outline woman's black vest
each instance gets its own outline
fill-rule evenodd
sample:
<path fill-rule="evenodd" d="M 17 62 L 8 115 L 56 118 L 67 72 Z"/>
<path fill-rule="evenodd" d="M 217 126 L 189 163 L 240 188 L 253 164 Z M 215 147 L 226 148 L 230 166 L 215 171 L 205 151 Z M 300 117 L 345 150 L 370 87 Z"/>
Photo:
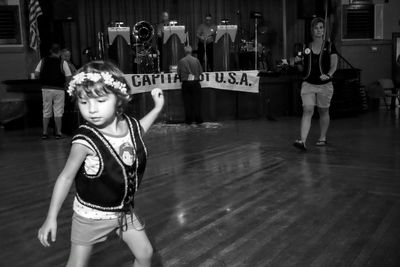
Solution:
<path fill-rule="evenodd" d="M 330 61 L 331 49 L 331 43 L 328 41 L 324 41 L 323 47 L 319 55 L 319 66 L 321 74 L 325 74 L 329 73 L 331 60 Z M 305 50 L 305 52 L 308 48 L 310 52 L 307 55 L 304 51 L 304 69 L 303 76 L 304 80 L 308 78 L 311 72 L 312 49 L 311 44 L 311 43 L 306 46 Z"/>
<path fill-rule="evenodd" d="M 62 58 L 49 56 L 50 57 L 43 58 L 42 60 L 42 64 L 40 72 L 40 81 L 43 87 L 46 87 L 64 89 L 65 81 L 66 83 L 65 75 L 63 71 L 63 62 Z"/>
<path fill-rule="evenodd" d="M 118 154 L 104 136 L 96 129 L 86 124 L 80 126 L 72 140 L 85 140 L 94 148 L 100 162 L 99 171 L 94 175 L 90 175 L 85 172 L 84 162 L 80 168 L 75 179 L 77 198 L 80 203 L 88 207 L 104 211 L 129 211 L 134 205 L 134 195 L 140 184 L 145 170 L 147 153 L 141 134 L 141 127 L 136 119 L 123 115 L 128 124 L 130 136 L 136 153 L 133 165 L 129 166 L 124 163 Z"/>

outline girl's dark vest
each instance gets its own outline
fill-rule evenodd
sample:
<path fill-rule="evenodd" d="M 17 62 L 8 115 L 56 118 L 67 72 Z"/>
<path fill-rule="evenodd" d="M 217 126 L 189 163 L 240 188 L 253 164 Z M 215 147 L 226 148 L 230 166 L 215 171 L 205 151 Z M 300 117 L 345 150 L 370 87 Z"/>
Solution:
<path fill-rule="evenodd" d="M 319 55 L 319 66 L 321 74 L 326 74 L 329 72 L 330 66 L 331 44 L 329 41 L 325 41 L 322 49 Z M 310 53 L 309 54 L 303 53 L 305 55 L 304 60 L 304 68 L 303 79 L 307 79 L 311 72 L 311 66 L 312 52 L 311 43 L 307 45 L 306 44 L 306 49 L 310 49 Z"/>
<path fill-rule="evenodd" d="M 87 141 L 92 146 L 100 160 L 100 164 L 98 173 L 94 175 L 90 175 L 85 172 L 84 162 L 78 172 L 75 181 L 78 202 L 86 206 L 103 211 L 129 211 L 134 205 L 134 195 L 140 185 L 145 169 L 147 152 L 141 134 L 141 129 L 137 120 L 124 115 L 129 127 L 129 131 L 136 154 L 134 164 L 131 166 L 126 165 L 111 145 L 101 133 L 96 129 L 86 124 L 80 126 L 72 141 L 81 139 Z"/>
<path fill-rule="evenodd" d="M 48 56 L 50 57 L 43 58 L 42 60 L 42 64 L 40 72 L 40 80 L 43 87 L 49 87 L 51 88 L 63 90 L 64 89 L 64 85 L 66 81 L 64 72 L 63 71 L 63 61 L 61 58 Z"/>

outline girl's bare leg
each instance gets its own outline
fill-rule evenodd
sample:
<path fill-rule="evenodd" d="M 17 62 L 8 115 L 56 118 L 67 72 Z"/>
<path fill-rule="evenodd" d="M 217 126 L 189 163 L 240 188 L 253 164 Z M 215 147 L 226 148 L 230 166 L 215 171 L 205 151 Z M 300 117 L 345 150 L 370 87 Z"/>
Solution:
<path fill-rule="evenodd" d="M 92 246 L 85 246 L 73 244 L 71 244 L 71 250 L 69 258 L 66 267 L 86 267 L 88 263 L 92 249 Z"/>
<path fill-rule="evenodd" d="M 133 229 L 127 230 L 129 231 L 122 232 L 122 239 L 128 246 L 131 250 L 135 257 L 135 261 L 133 265 L 135 267 L 151 267 L 151 260 L 153 253 L 153 249 L 151 244 L 144 230 L 140 231 Z"/>

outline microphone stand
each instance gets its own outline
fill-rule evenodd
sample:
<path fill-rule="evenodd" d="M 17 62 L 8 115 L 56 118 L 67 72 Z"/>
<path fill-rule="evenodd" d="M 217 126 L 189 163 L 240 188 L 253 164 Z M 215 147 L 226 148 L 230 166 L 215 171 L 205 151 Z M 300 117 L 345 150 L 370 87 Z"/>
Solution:
<path fill-rule="evenodd" d="M 208 59 L 207 54 L 207 38 L 208 40 L 207 36 L 203 42 L 204 48 L 204 59 L 205 65 L 204 63 L 205 72 L 207 72 Z"/>
<path fill-rule="evenodd" d="M 207 72 L 208 64 L 207 49 L 207 42 L 208 38 L 210 38 L 213 34 L 213 33 L 209 35 L 207 35 L 205 36 L 205 40 L 203 41 L 204 49 L 204 71 Z"/>
<path fill-rule="evenodd" d="M 258 19 L 257 17 L 253 18 L 255 19 L 255 70 L 258 70 Z"/>

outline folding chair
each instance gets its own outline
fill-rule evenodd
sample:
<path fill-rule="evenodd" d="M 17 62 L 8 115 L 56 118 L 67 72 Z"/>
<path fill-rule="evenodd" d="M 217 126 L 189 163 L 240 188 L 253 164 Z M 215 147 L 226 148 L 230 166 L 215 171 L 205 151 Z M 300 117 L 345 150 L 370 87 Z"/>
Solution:
<path fill-rule="evenodd" d="M 387 99 L 388 97 L 397 99 L 399 102 L 400 104 L 400 99 L 399 88 L 396 87 L 391 79 L 379 79 L 378 81 L 382 88 L 384 92 L 384 94 L 383 99 L 387 110 L 390 110 L 390 104 L 388 104 Z"/>

